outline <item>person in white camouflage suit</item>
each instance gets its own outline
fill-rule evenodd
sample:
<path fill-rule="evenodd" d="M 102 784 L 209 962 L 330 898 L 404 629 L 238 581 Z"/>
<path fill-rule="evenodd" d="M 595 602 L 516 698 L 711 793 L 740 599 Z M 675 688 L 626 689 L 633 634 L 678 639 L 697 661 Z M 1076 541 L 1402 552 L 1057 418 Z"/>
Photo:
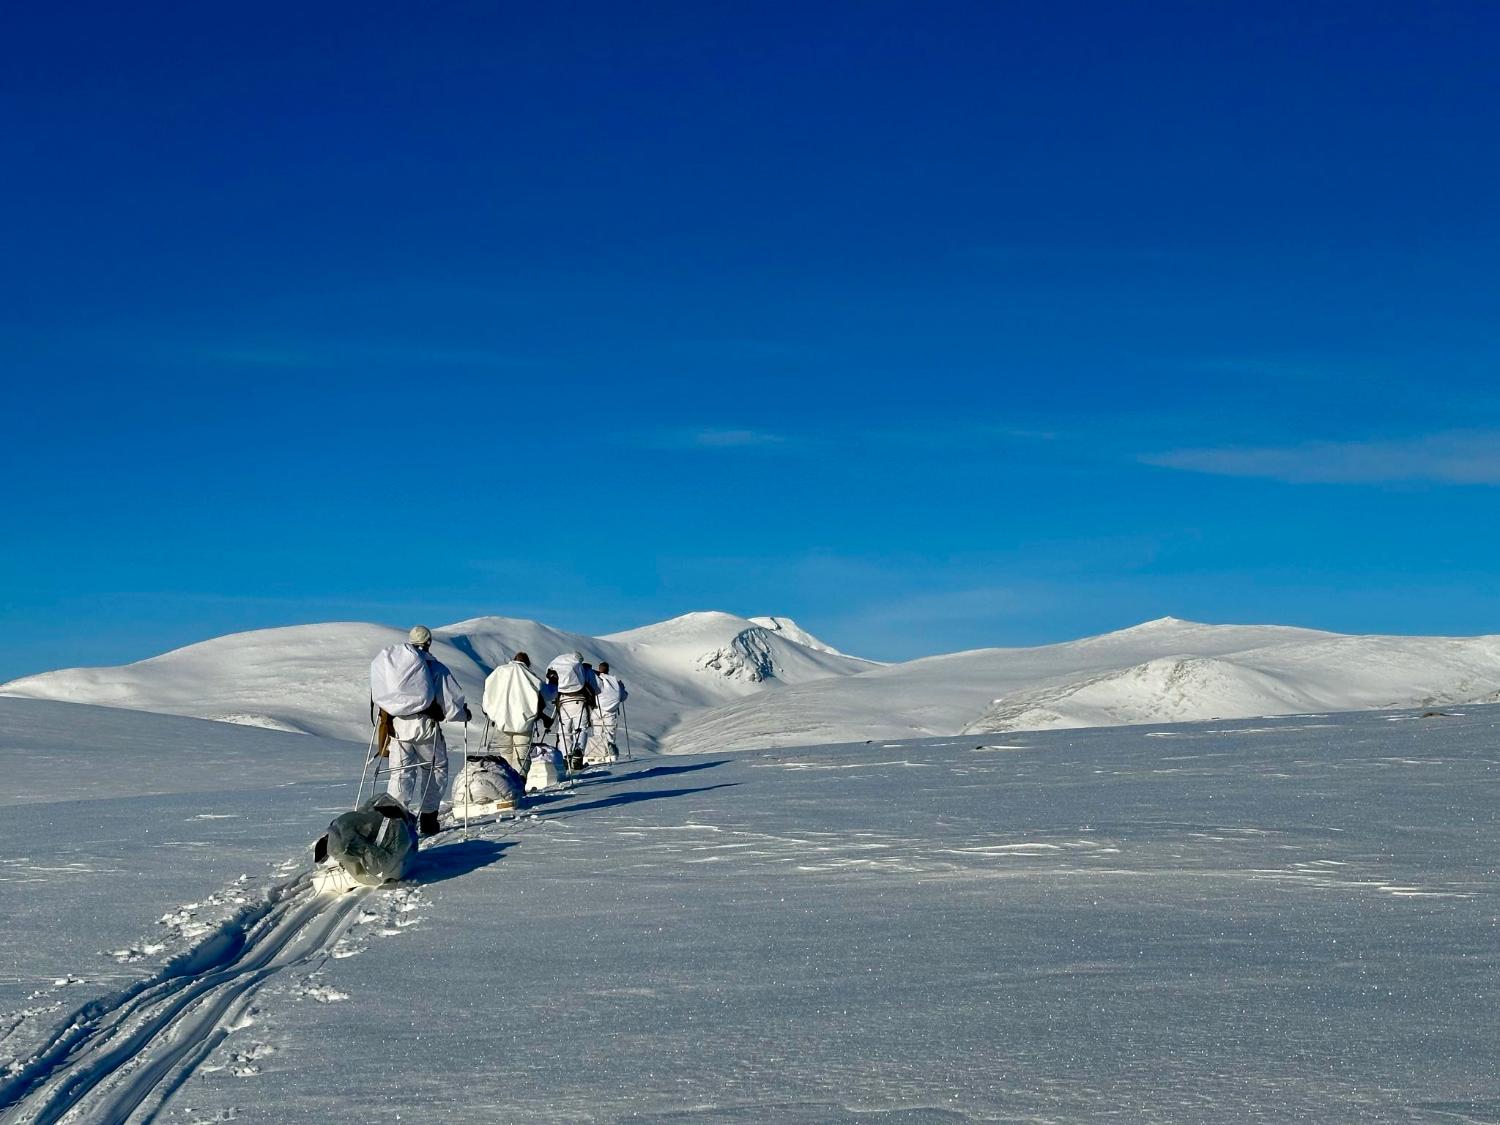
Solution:
<path fill-rule="evenodd" d="M 492 739 L 501 755 L 523 780 L 529 767 L 535 723 L 544 715 L 545 703 L 541 681 L 531 669 L 529 655 L 525 652 L 517 652 L 510 662 L 497 666 L 485 682 L 482 706 L 493 727 Z"/>
<path fill-rule="evenodd" d="M 557 695 L 554 708 L 554 722 L 557 727 L 557 747 L 566 756 L 568 769 L 573 772 L 582 768 L 583 746 L 597 692 L 595 676 L 585 663 L 581 653 L 574 652 L 554 658 L 547 670 L 557 674 Z"/>
<path fill-rule="evenodd" d="M 382 650 L 371 663 L 372 718 L 390 732 L 382 747 L 390 756 L 389 794 L 418 816 L 421 835 L 432 835 L 439 831 L 438 809 L 448 785 L 448 753 L 441 727 L 442 721 L 468 722 L 471 716 L 461 689 L 449 669 L 429 653 L 434 638 L 427 626 L 417 625 L 410 630 L 407 643 Z"/>
<path fill-rule="evenodd" d="M 593 724 L 585 755 L 585 764 L 613 762 L 619 758 L 616 736 L 624 703 L 629 694 L 622 680 L 611 673 L 609 662 L 600 662 L 594 676 L 598 685 Z"/>

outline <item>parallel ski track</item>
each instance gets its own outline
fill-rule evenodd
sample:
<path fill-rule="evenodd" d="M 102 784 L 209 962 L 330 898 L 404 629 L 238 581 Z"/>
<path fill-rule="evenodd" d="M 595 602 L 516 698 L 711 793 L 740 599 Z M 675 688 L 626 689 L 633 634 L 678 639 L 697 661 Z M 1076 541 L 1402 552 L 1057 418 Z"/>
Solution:
<path fill-rule="evenodd" d="M 231 1032 L 259 987 L 277 972 L 325 959 L 368 891 L 356 891 L 337 897 L 315 895 L 305 874 L 274 889 L 267 901 L 245 911 L 189 955 L 118 994 L 91 1002 L 74 1012 L 0 1090 L 3 1125 L 52 1125 L 66 1117 L 70 1123 L 122 1123 L 150 1100 L 140 1121 L 151 1121 L 171 1095 Z"/>
<path fill-rule="evenodd" d="M 305 873 L 272 888 L 265 901 L 247 908 L 192 950 L 115 995 L 92 1000 L 70 1013 L 10 1076 L 0 1081 L 0 1125 L 114 1125 L 132 1118 L 140 1123 L 154 1120 L 170 1097 L 232 1032 L 256 991 L 275 973 L 325 960 L 369 891 L 365 887 L 337 896 L 317 894 Z M 519 827 L 523 818 L 503 815 L 480 823 Z"/>

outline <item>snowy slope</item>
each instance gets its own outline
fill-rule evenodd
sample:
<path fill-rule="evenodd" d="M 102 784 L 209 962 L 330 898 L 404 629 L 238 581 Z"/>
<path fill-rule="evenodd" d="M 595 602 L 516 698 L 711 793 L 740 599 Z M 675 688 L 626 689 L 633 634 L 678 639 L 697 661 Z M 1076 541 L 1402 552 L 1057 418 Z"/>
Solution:
<path fill-rule="evenodd" d="M 19 679 L 0 686 L 0 694 L 49 699 L 182 715 L 288 731 L 359 737 L 368 726 L 368 656 L 363 676 L 351 660 L 356 653 L 370 653 L 406 638 L 404 630 L 364 623 L 330 623 L 234 634 L 178 649 L 154 658 L 119 667 L 69 669 Z"/>
<path fill-rule="evenodd" d="M 785 618 L 747 619 L 724 613 L 696 613 L 621 633 L 593 638 L 518 619 L 483 617 L 437 629 L 435 652 L 453 669 L 473 699 L 489 670 L 518 650 L 528 651 L 538 665 L 575 648 L 594 660 L 608 660 L 630 689 L 629 722 L 633 748 L 681 753 L 976 732 L 1147 723 L 1500 700 L 1500 638 L 1359 637 L 1277 626 L 1207 625 L 1167 618 L 1097 637 L 1036 648 L 978 650 L 883 666 L 837 654 Z M 232 635 L 119 668 L 77 669 L 31 677 L 0 686 L 0 694 L 110 705 L 362 740 L 368 736 L 366 671 L 371 653 L 404 637 L 400 629 L 359 623 L 304 626 Z M 463 733 L 455 727 L 448 735 L 456 747 Z"/>
<path fill-rule="evenodd" d="M 806 631 L 790 618 L 769 616 L 760 616 L 747 619 L 754 624 L 781 635 L 806 647 L 822 652 L 834 655 L 846 655 Z"/>
<path fill-rule="evenodd" d="M 745 699 L 692 717 L 666 739 L 668 752 L 692 753 L 777 745 L 954 734 L 963 731 L 998 731 L 1186 721 L 1338 710 L 1500 700 L 1500 638 L 1355 637 L 1277 626 L 1216 626 L 1165 618 L 1102 636 L 1038 648 L 978 650 L 876 668 L 844 680 L 802 684 L 763 700 Z"/>
<path fill-rule="evenodd" d="M 410 883 L 320 900 L 307 887 L 308 843 L 353 791 L 361 747 L 193 720 L 10 698 L 0 714 L 0 1120 L 181 1123 L 470 1122 L 916 1123 L 1133 1121 L 1196 1124 L 1494 1121 L 1499 823 L 1493 810 L 1500 708 L 1434 717 L 1388 712 L 1231 724 L 1054 731 L 622 763 L 516 818 L 447 831 L 425 844 Z"/>
<path fill-rule="evenodd" d="M 861 671 L 878 665 L 839 653 L 815 639 L 787 619 L 768 618 L 748 619 L 720 612 L 700 612 L 600 638 L 599 648 L 626 654 L 640 668 L 655 669 L 666 678 L 679 680 L 683 669 L 711 673 L 708 683 L 726 679 L 743 687 L 775 680 L 778 684 L 793 684 Z M 686 682 L 701 686 L 703 679 L 694 677 Z M 758 623 L 766 621 L 780 622 L 774 628 Z"/>
<path fill-rule="evenodd" d="M 405 630 L 365 623 L 329 623 L 250 632 L 213 639 L 123 667 L 70 669 L 19 679 L 0 686 L 0 695 L 106 705 L 360 740 L 368 736 L 368 665 L 379 648 L 405 640 Z M 596 662 L 607 659 L 632 692 L 628 712 L 632 735 L 646 749 L 688 714 L 784 685 L 869 669 L 871 663 L 803 644 L 795 637 L 806 635 L 789 622 L 792 632 L 767 629 L 747 619 L 720 613 L 698 613 L 603 639 L 570 633 L 527 620 L 485 616 L 434 630 L 434 653 L 455 672 L 473 704 L 489 671 L 518 651 L 527 651 L 538 669 L 562 652 L 578 650 Z M 450 729 L 450 742 L 462 736 Z"/>

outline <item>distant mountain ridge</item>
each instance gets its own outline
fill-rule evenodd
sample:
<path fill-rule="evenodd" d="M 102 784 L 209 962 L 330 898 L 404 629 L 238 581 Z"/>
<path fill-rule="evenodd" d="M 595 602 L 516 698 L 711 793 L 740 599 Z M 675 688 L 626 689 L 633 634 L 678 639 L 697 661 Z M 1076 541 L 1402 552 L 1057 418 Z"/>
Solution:
<path fill-rule="evenodd" d="M 1207 625 L 1168 617 L 1081 640 L 1031 648 L 983 649 L 885 665 L 841 654 L 786 618 L 700 612 L 596 638 L 521 619 L 483 616 L 434 630 L 436 651 L 476 701 L 487 672 L 523 649 L 539 668 L 561 652 L 580 651 L 593 661 L 608 660 L 630 687 L 629 721 L 634 748 L 686 753 L 922 736 L 1174 722 L 1397 707 L 1434 707 L 1500 701 L 1500 638 L 1349 636 L 1286 626 Z M 0 694 L 130 708 L 364 741 L 368 734 L 367 662 L 375 650 L 405 639 L 405 630 L 368 623 L 332 623 L 232 634 L 121 667 L 62 670 L 0 684 Z"/>
<path fill-rule="evenodd" d="M 368 665 L 376 650 L 406 640 L 406 629 L 367 623 L 328 623 L 246 632 L 205 641 L 125 666 L 67 669 L 18 679 L 0 686 L 0 694 L 120 707 L 358 740 L 368 737 Z M 594 662 L 609 661 L 630 687 L 630 730 L 642 749 L 655 748 L 661 735 L 689 714 L 783 685 L 858 672 L 876 665 L 836 652 L 785 618 L 760 619 L 779 623 L 776 629 L 727 613 L 694 613 L 604 638 L 572 633 L 525 619 L 481 617 L 434 629 L 434 653 L 455 672 L 473 705 L 490 670 L 526 650 L 538 671 L 562 652 L 579 651 Z M 475 704 L 478 725 L 469 732 L 476 740 L 484 723 Z"/>
<path fill-rule="evenodd" d="M 936 735 L 1181 722 L 1304 713 L 1500 702 L 1500 636 L 1474 638 L 1351 636 L 1285 626 L 1207 625 L 1168 617 L 1072 642 L 1030 648 L 973 650 L 871 669 L 844 680 L 794 684 L 764 700 L 740 700 L 691 716 L 666 736 L 665 750 L 683 753 Z"/>

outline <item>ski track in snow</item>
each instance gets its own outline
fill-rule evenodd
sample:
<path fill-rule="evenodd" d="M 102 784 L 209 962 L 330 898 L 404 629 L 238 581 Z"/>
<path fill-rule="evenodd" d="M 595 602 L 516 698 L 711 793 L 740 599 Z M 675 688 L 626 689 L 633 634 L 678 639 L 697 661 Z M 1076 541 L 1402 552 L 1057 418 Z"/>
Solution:
<path fill-rule="evenodd" d="M 180 1085 L 234 1032 L 254 1022 L 249 1011 L 253 996 L 272 978 L 288 969 L 314 972 L 327 958 L 354 955 L 360 947 L 345 937 L 355 923 L 382 920 L 400 927 L 397 915 L 414 910 L 417 888 L 398 888 L 378 912 L 364 909 L 368 892 L 358 891 L 337 897 L 315 895 L 306 875 L 278 883 L 263 902 L 247 907 L 188 952 L 114 996 L 90 1001 L 63 1019 L 26 1060 L 15 1063 L 0 1084 L 0 1121 L 7 1125 L 50 1125 L 56 1121 L 117 1123 L 142 1110 L 139 1120 L 152 1121 Z M 255 1060 L 274 1049 L 260 1044 L 231 1058 L 233 1073 L 244 1077 L 260 1072 Z M 298 994 L 325 1003 L 348 998 L 342 993 L 308 983 Z"/>

